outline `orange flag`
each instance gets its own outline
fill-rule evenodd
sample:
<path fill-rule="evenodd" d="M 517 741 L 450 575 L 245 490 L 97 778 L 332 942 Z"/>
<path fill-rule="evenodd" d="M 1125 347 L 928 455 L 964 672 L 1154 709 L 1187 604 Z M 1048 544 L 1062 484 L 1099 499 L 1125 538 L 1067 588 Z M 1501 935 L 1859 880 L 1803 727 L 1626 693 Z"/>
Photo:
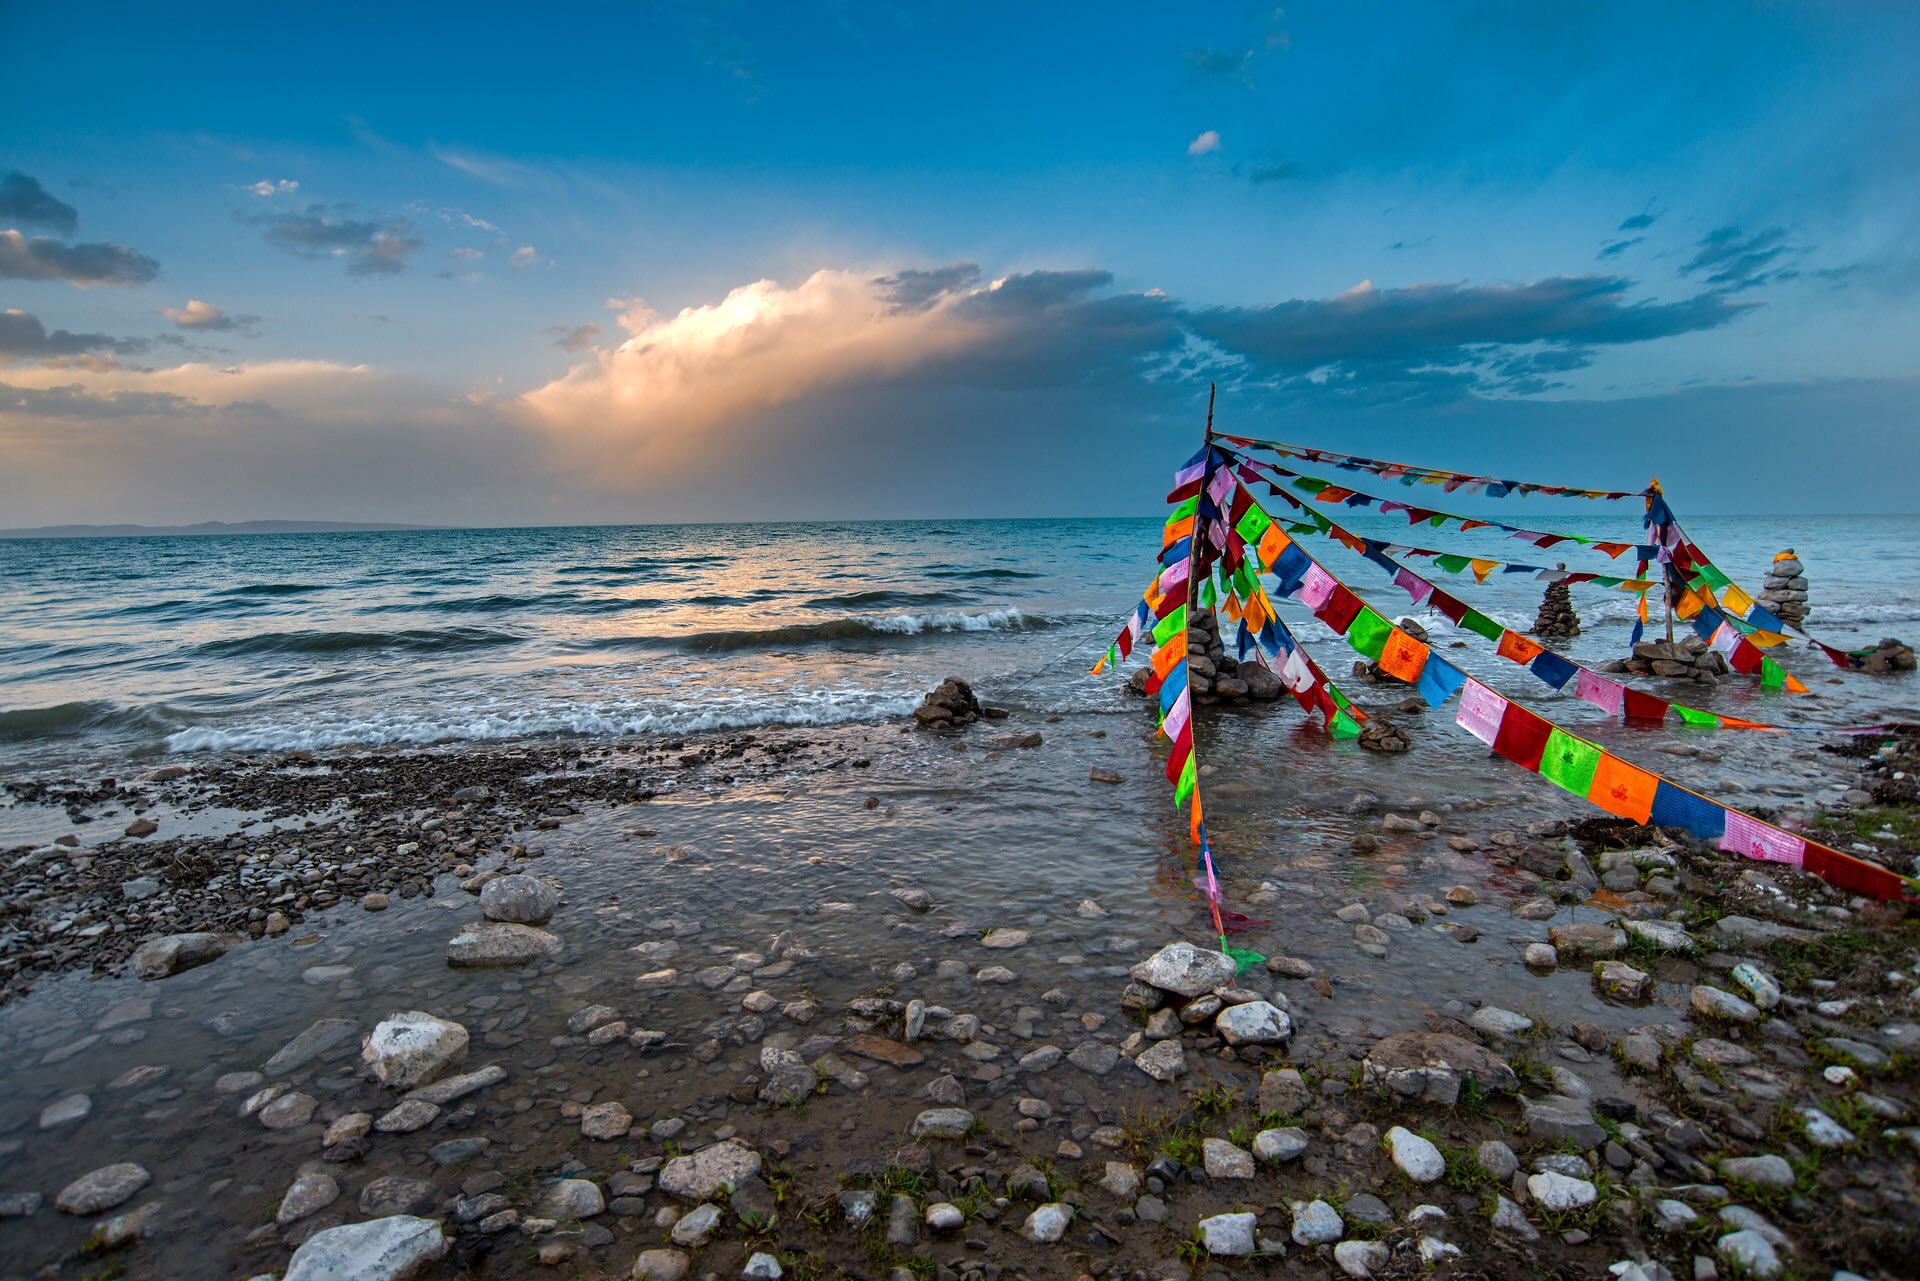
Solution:
<path fill-rule="evenodd" d="M 1649 820 L 1659 780 L 1656 776 L 1604 751 L 1594 773 L 1587 796 L 1590 802 L 1613 815 L 1645 823 Z"/>

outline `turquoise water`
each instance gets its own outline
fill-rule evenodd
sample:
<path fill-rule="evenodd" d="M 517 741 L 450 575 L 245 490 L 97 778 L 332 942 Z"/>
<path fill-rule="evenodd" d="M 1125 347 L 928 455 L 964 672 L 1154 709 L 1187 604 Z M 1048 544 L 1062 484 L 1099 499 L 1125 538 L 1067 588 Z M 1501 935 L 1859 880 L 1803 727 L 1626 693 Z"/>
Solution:
<path fill-rule="evenodd" d="M 905 715 L 925 689 L 950 672 L 979 682 L 988 698 L 1055 712 L 1118 710 L 1113 684 L 1083 674 L 1153 570 L 1159 520 L 1137 519 L 656 526 L 0 541 L 0 766 L 76 767 L 171 753 L 574 735 L 674 734 L 767 724 L 831 724 Z M 1723 517 L 1687 519 L 1688 530 L 1718 563 L 1755 592 L 1774 550 L 1795 545 L 1812 575 L 1815 632 L 1836 643 L 1866 643 L 1886 633 L 1920 641 L 1920 517 Z M 1407 530 L 1403 518 L 1339 509 L 1352 528 L 1446 550 L 1631 572 L 1591 552 L 1542 551 L 1485 531 Z M 1531 499 L 1498 505 L 1501 520 L 1630 540 L 1638 533 L 1638 504 L 1606 507 Z M 1622 654 L 1634 601 L 1590 586 L 1574 589 L 1588 631 L 1571 653 L 1590 663 Z M 1906 700 L 1905 687 L 1859 678 L 1790 714 L 1836 723 Z M 1456 593 L 1515 627 L 1530 622 L 1541 585 L 1517 574 L 1480 586 L 1454 579 Z M 1398 616 L 1407 602 L 1374 567 L 1325 541 L 1312 550 L 1363 595 Z M 1528 699 L 1559 704 L 1524 673 L 1487 658 L 1489 679 Z M 1310 619 L 1299 634 L 1337 675 L 1353 656 Z M 1782 660 L 1809 680 L 1832 675 L 1818 655 L 1800 647 Z M 1762 718 L 1790 719 L 1774 702 Z M 1742 685 L 1722 698 L 1757 698 Z"/>

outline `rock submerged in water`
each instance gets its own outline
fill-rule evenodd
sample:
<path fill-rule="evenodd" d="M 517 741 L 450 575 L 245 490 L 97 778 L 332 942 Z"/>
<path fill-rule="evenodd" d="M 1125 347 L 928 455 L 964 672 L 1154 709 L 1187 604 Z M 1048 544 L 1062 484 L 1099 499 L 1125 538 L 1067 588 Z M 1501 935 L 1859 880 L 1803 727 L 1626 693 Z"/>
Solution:
<path fill-rule="evenodd" d="M 922 705 L 913 711 L 914 720 L 921 728 L 934 729 L 969 724 L 981 719 L 993 717 L 995 709 L 987 709 L 980 704 L 968 682 L 950 676 L 924 697 Z"/>
<path fill-rule="evenodd" d="M 1132 968 L 1131 975 L 1136 981 L 1160 990 L 1194 998 L 1231 982 L 1237 974 L 1236 962 L 1224 953 L 1200 948 L 1183 941 L 1164 946 L 1149 959 Z"/>
<path fill-rule="evenodd" d="M 75 1215 L 92 1215 L 118 1206 L 129 1200 L 151 1181 L 152 1176 L 144 1167 L 132 1162 L 122 1162 L 96 1169 L 67 1185 L 56 1197 L 55 1207 L 62 1212 Z"/>
<path fill-rule="evenodd" d="M 510 967 L 526 964 L 557 952 L 563 944 L 557 936 L 535 927 L 505 922 L 489 921 L 468 926 L 450 940 L 447 946 L 447 964 L 457 967 L 476 968 Z"/>
<path fill-rule="evenodd" d="M 236 936 L 205 932 L 170 935 L 148 941 L 140 946 L 130 958 L 130 966 L 136 977 L 145 980 L 157 980 L 216 960 L 226 952 L 231 944 L 239 940 Z"/>

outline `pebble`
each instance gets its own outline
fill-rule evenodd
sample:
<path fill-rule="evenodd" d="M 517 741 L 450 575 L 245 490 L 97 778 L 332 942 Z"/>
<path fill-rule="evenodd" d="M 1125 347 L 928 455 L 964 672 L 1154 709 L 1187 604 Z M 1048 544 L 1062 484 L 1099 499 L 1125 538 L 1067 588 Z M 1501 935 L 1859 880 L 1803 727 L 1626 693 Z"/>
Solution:
<path fill-rule="evenodd" d="M 1158 1042 L 1140 1053 L 1134 1060 L 1135 1067 L 1156 1081 L 1169 1082 L 1186 1071 L 1184 1050 L 1180 1041 L 1175 1038 Z"/>
<path fill-rule="evenodd" d="M 1239 1212 L 1216 1215 L 1199 1221 L 1196 1228 L 1200 1243 L 1209 1255 L 1216 1257 L 1242 1257 L 1254 1254 L 1256 1247 L 1255 1230 L 1257 1221 L 1255 1213 Z"/>
<path fill-rule="evenodd" d="M 643 1251 L 636 1257 L 629 1276 L 636 1281 L 683 1281 L 690 1269 L 690 1260 L 688 1254 L 676 1249 L 655 1248 Z"/>
<path fill-rule="evenodd" d="M 1511 1011 L 1488 1005 L 1476 1010 L 1468 1021 L 1473 1027 L 1497 1036 L 1516 1036 L 1531 1029 L 1534 1025 L 1532 1020 Z"/>
<path fill-rule="evenodd" d="M 1267 1162 L 1282 1162 L 1294 1159 L 1304 1153 L 1310 1143 L 1305 1130 L 1289 1127 L 1264 1130 L 1258 1133 L 1253 1140 L 1253 1154 L 1257 1159 Z"/>
<path fill-rule="evenodd" d="M 671 1239 L 675 1244 L 695 1249 L 705 1245 L 720 1223 L 722 1212 L 713 1204 L 702 1204 L 689 1211 L 676 1222 L 671 1231 Z"/>
<path fill-rule="evenodd" d="M 297 1091 L 280 1095 L 260 1109 L 258 1114 L 260 1122 L 268 1129 L 277 1131 L 295 1129 L 305 1125 L 311 1120 L 318 1106 L 318 1101 L 310 1096 Z"/>
<path fill-rule="evenodd" d="M 967 1218 L 958 1207 L 946 1202 L 938 1202 L 929 1206 L 925 1213 L 925 1222 L 931 1230 L 942 1232 L 955 1231 L 964 1226 Z"/>
<path fill-rule="evenodd" d="M 973 1125 L 975 1119 L 973 1113 L 961 1108 L 937 1108 L 921 1112 L 912 1123 L 911 1130 L 912 1137 L 957 1140 L 965 1137 Z"/>
<path fill-rule="evenodd" d="M 1534 969 L 1551 970 L 1558 965 L 1558 953 L 1551 944 L 1535 942 L 1525 947 L 1523 954 L 1523 960 L 1526 965 Z"/>
<path fill-rule="evenodd" d="M 1728 1158 L 1720 1162 L 1720 1173 L 1729 1179 L 1771 1189 L 1789 1189 L 1796 1183 L 1796 1176 L 1790 1164 L 1778 1155 L 1769 1154 L 1760 1156 Z"/>
<path fill-rule="evenodd" d="M 384 1114 L 375 1121 L 373 1128 L 379 1132 L 401 1134 L 414 1132 L 424 1128 L 440 1115 L 441 1109 L 436 1105 L 409 1098 Z"/>
<path fill-rule="evenodd" d="M 1381 1242 L 1352 1240 L 1340 1242 L 1335 1248 L 1334 1255 L 1336 1264 L 1348 1277 L 1365 1278 L 1372 1277 L 1376 1270 L 1385 1267 L 1391 1258 L 1389 1248 Z"/>
<path fill-rule="evenodd" d="M 775 1256 L 762 1252 L 755 1252 L 749 1258 L 741 1274 L 743 1281 L 781 1281 L 784 1275 L 783 1267 Z"/>
<path fill-rule="evenodd" d="M 1345 1234 L 1345 1223 L 1334 1207 L 1322 1200 L 1316 1199 L 1310 1202 L 1295 1201 L 1289 1204 L 1292 1221 L 1291 1235 L 1296 1244 L 1303 1245 L 1323 1244 L 1338 1241 Z"/>
<path fill-rule="evenodd" d="M 275 1216 L 276 1223 L 283 1226 L 304 1218 L 333 1203 L 340 1195 L 339 1185 L 331 1176 L 316 1174 L 303 1176 L 295 1180 L 282 1199 Z"/>
<path fill-rule="evenodd" d="M 1037 1243 L 1048 1244 L 1059 1242 L 1073 1219 L 1074 1210 L 1071 1205 L 1056 1202 L 1041 1205 L 1028 1215 L 1021 1229 L 1022 1236 Z"/>
<path fill-rule="evenodd" d="M 77 1093 L 62 1097 L 41 1110 L 38 1120 L 40 1130 L 48 1130 L 75 1123 L 86 1119 L 92 1111 L 92 1100 L 88 1095 Z"/>
<path fill-rule="evenodd" d="M 1444 1177 L 1446 1170 L 1445 1159 L 1437 1147 L 1430 1141 L 1399 1126 L 1394 1126 L 1387 1133 L 1386 1137 L 1394 1164 L 1405 1174 L 1417 1183 L 1432 1183 Z"/>
<path fill-rule="evenodd" d="M 1693 986 L 1690 993 L 1690 1006 L 1693 1012 L 1702 1017 L 1746 1024 L 1757 1024 L 1762 1017 L 1759 1009 L 1752 1004 L 1723 990 L 1705 984 Z"/>
<path fill-rule="evenodd" d="M 121 1162 L 96 1169 L 67 1185 L 55 1198 L 56 1209 L 75 1216 L 95 1214 L 118 1206 L 130 1199 L 151 1181 L 152 1176 L 143 1166 L 129 1162 Z"/>
<path fill-rule="evenodd" d="M 1215 1179 L 1252 1179 L 1255 1173 L 1255 1165 L 1253 1155 L 1227 1140 L 1210 1137 L 1203 1140 L 1203 1162 L 1208 1177 Z"/>
<path fill-rule="evenodd" d="M 1518 1157 L 1507 1144 L 1498 1140 L 1482 1141 L 1476 1150 L 1476 1159 L 1482 1170 L 1499 1183 L 1506 1183 L 1518 1170 Z"/>
<path fill-rule="evenodd" d="M 1772 1244 L 1756 1231 L 1742 1230 L 1723 1235 L 1716 1241 L 1716 1252 L 1743 1274 L 1765 1281 L 1780 1274 L 1781 1264 Z"/>
<path fill-rule="evenodd" d="M 610 1101 L 584 1108 L 580 1115 L 580 1127 L 583 1137 L 603 1141 L 613 1141 L 625 1137 L 632 1127 L 632 1118 L 625 1107 L 617 1101 Z"/>
<path fill-rule="evenodd" d="M 1558 1213 L 1593 1205 L 1598 1195 L 1595 1185 L 1587 1180 L 1549 1171 L 1530 1176 L 1527 1180 L 1528 1191 L 1533 1200 L 1549 1211 Z"/>

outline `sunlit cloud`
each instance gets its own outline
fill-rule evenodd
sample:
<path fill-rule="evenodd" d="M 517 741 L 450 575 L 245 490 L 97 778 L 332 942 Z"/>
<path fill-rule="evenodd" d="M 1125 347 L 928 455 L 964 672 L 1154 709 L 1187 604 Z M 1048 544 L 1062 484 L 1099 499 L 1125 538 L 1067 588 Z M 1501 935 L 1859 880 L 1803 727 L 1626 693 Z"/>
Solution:
<path fill-rule="evenodd" d="M 1188 144 L 1187 153 L 1191 158 L 1219 151 L 1222 144 L 1220 133 L 1216 130 L 1207 130 L 1198 135 Z"/>
<path fill-rule="evenodd" d="M 229 314 L 221 308 L 198 299 L 190 299 L 184 308 L 163 308 L 160 313 L 180 329 L 198 331 L 252 333 L 252 326 L 261 319 L 258 315 Z"/>
<path fill-rule="evenodd" d="M 300 186 L 299 181 L 287 179 L 275 180 L 264 180 L 249 185 L 244 189 L 252 194 L 265 198 L 297 192 Z"/>

